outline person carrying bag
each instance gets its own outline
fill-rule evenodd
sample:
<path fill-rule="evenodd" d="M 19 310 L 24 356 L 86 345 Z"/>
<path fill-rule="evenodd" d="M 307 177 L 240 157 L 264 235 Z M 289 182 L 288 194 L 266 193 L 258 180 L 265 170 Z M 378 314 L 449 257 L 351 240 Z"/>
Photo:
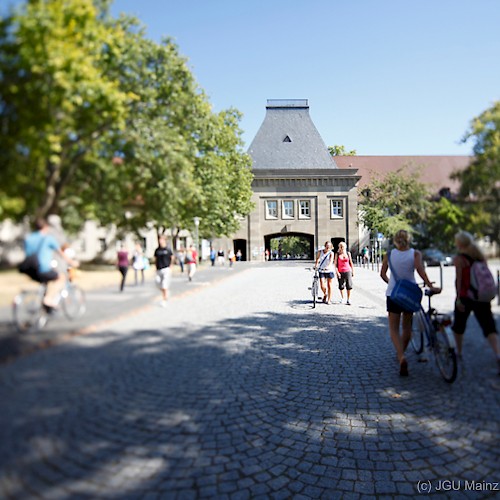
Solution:
<path fill-rule="evenodd" d="M 386 295 L 389 329 L 391 340 L 396 350 L 400 366 L 400 376 L 408 376 L 408 364 L 405 358 L 405 351 L 411 339 L 413 313 L 419 310 L 422 292 L 416 283 L 414 275 L 416 271 L 423 280 L 426 286 L 436 293 L 440 292 L 439 288 L 433 287 L 424 269 L 421 252 L 410 247 L 410 234 L 405 230 L 398 230 L 393 239 L 395 249 L 385 255 L 379 276 L 388 284 Z M 390 279 L 387 273 L 390 267 Z"/>

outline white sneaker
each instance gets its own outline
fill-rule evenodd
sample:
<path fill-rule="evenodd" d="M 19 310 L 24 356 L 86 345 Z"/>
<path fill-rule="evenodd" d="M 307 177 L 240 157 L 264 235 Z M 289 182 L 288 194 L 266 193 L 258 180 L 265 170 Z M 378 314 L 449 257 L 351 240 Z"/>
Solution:
<path fill-rule="evenodd" d="M 167 307 L 167 302 L 166 300 L 162 300 L 160 303 L 160 307 L 165 308 Z"/>
<path fill-rule="evenodd" d="M 351 304 L 349 300 L 347 300 L 346 303 L 347 305 L 351 305 Z"/>

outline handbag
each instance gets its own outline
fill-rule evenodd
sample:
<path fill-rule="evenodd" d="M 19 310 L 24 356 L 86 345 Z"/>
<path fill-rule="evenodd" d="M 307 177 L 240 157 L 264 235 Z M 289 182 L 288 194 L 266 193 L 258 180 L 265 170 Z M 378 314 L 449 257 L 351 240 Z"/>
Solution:
<path fill-rule="evenodd" d="M 419 286 L 415 283 L 406 279 L 399 279 L 390 262 L 390 254 L 389 252 L 388 261 L 390 269 L 396 281 L 396 283 L 391 293 L 390 299 L 407 312 L 416 312 L 420 310 L 423 293 Z"/>
<path fill-rule="evenodd" d="M 24 260 L 19 264 L 18 268 L 20 272 L 27 275 L 34 280 L 38 280 L 39 274 L 39 263 L 38 254 L 43 244 L 44 238 L 43 236 L 35 252 L 28 256 L 26 256 Z"/>

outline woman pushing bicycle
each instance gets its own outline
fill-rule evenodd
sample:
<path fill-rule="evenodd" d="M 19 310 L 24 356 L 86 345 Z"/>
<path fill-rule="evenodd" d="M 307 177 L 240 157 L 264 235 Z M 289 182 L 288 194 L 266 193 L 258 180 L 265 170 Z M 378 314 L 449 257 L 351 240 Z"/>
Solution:
<path fill-rule="evenodd" d="M 389 254 L 385 254 L 380 273 L 381 277 L 388 285 L 386 292 L 389 329 L 390 336 L 397 353 L 398 360 L 400 365 L 400 376 L 408 376 L 408 365 L 405 356 L 405 351 L 411 339 L 413 312 L 405 309 L 396 304 L 390 297 L 396 283 L 393 271 L 390 274 L 390 278 L 386 275 L 389 268 Z M 425 285 L 435 293 L 440 293 L 441 289 L 433 287 L 425 271 L 420 251 L 414 249 L 410 247 L 411 237 L 407 230 L 398 230 L 394 236 L 393 241 L 396 248 L 390 252 L 390 265 L 400 279 L 405 279 L 416 284 L 414 273 L 416 271 L 424 281 Z M 401 316 L 402 318 L 402 334 L 400 334 L 400 330 Z"/>
<path fill-rule="evenodd" d="M 318 251 L 317 258 L 316 257 L 315 267 L 318 268 L 320 279 L 320 285 L 324 295 L 323 298 L 323 302 L 327 304 L 331 304 L 332 288 L 332 283 L 334 276 L 334 259 L 333 246 L 331 242 L 327 240 L 323 249 Z"/>

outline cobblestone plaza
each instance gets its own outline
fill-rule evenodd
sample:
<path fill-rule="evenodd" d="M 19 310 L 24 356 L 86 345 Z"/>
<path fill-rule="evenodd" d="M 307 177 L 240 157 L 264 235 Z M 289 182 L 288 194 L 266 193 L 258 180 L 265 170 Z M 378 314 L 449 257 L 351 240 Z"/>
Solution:
<path fill-rule="evenodd" d="M 436 497 L 449 498 L 452 486 L 454 498 L 497 498 L 500 478 L 499 422 L 500 394 L 493 356 L 472 319 L 465 340 L 465 366 L 452 386 L 441 379 L 433 361 L 424 364 L 409 355 L 409 378 L 400 378 L 395 354 L 387 330 L 383 283 L 374 269 L 356 269 L 352 306 L 338 303 L 311 308 L 308 288 L 312 276 L 303 263 L 246 264 L 211 282 L 208 268 L 186 293 L 174 295 L 165 310 L 153 302 L 114 321 L 98 322 L 89 333 L 0 365 L 0 498 L 88 499 L 183 498 L 334 498 L 413 497 L 428 487 Z M 446 290 L 435 302 L 440 309 L 452 304 L 452 269 L 445 269 Z"/>

